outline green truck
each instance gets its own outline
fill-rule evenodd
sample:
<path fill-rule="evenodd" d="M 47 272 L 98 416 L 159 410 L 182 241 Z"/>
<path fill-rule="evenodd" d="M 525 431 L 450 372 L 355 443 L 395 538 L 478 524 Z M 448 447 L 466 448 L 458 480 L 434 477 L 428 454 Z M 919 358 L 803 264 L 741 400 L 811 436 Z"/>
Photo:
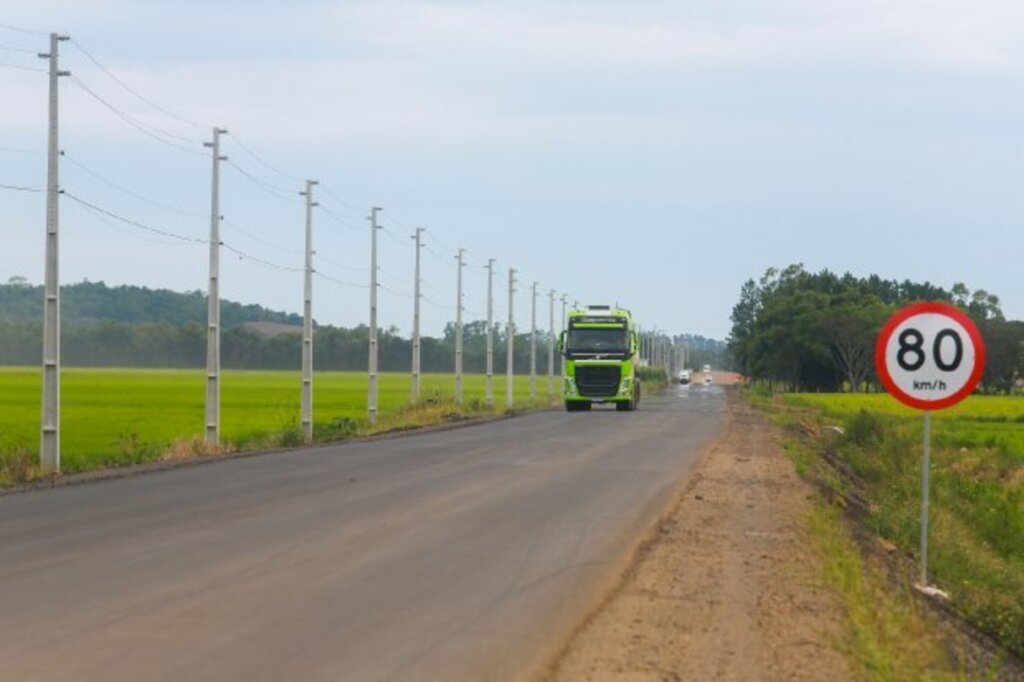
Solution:
<path fill-rule="evenodd" d="M 640 398 L 640 384 L 636 370 L 638 365 L 638 336 L 629 310 L 607 306 L 591 306 L 586 309 L 570 310 L 566 330 L 561 333 L 559 348 L 564 357 L 563 394 L 567 411 L 589 410 L 594 403 L 613 403 L 619 411 L 631 411 L 637 408 Z"/>

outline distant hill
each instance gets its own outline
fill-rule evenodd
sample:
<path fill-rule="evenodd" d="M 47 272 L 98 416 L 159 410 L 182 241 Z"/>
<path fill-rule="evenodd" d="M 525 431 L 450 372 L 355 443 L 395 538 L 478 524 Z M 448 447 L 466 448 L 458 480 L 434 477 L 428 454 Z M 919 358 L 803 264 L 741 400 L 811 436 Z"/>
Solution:
<path fill-rule="evenodd" d="M 207 317 L 206 293 L 199 291 L 181 293 L 168 290 L 125 285 L 111 287 L 102 282 L 83 282 L 61 286 L 61 321 L 69 324 L 108 321 L 128 323 L 165 323 L 175 325 L 194 323 L 205 324 Z M 0 320 L 18 322 L 41 320 L 42 315 L 43 291 L 41 286 L 33 286 L 18 278 L 13 278 L 6 284 L 0 284 Z M 265 322 L 291 326 L 302 325 L 302 317 L 297 314 L 271 310 L 258 305 L 246 305 L 221 299 L 221 324 L 226 328 L 252 322 Z"/>

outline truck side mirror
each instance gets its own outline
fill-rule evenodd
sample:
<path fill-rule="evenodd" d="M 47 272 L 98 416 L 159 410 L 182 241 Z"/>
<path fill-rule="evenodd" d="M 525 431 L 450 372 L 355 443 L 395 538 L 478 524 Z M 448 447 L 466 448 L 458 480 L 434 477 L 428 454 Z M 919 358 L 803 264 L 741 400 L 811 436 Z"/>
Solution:
<path fill-rule="evenodd" d="M 565 355 L 565 339 L 566 335 L 565 331 L 561 331 L 559 335 L 557 346 L 559 353 Z"/>

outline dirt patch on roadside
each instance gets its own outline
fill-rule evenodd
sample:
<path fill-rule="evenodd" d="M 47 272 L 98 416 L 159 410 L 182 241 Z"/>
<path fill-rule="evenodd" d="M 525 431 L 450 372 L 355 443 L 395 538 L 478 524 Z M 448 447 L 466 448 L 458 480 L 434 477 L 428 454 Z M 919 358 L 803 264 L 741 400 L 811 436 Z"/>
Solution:
<path fill-rule="evenodd" d="M 725 432 L 700 465 L 695 477 L 638 553 L 623 581 L 606 603 L 576 632 L 546 678 L 558 682 L 602 680 L 840 680 L 852 677 L 845 660 L 832 643 L 838 640 L 842 613 L 829 592 L 819 586 L 819 567 L 802 522 L 811 509 L 813 490 L 799 477 L 782 451 L 778 431 L 737 396 L 729 396 L 730 420 Z"/>

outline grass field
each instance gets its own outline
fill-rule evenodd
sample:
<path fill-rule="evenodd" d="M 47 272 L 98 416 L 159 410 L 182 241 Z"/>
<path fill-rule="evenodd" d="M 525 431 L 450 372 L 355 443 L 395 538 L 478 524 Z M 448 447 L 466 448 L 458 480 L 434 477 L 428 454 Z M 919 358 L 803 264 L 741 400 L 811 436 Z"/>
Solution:
<path fill-rule="evenodd" d="M 1024 656 L 1024 397 L 972 396 L 956 407 L 933 415 L 933 425 L 929 570 L 931 581 L 950 593 L 952 606 L 1019 654 Z M 877 533 L 917 558 L 920 527 L 920 469 L 923 427 L 920 413 L 903 407 L 887 395 L 848 395 L 801 394 L 776 397 L 771 408 L 783 422 L 812 421 L 843 426 L 846 434 L 840 437 L 825 430 L 817 447 L 830 449 L 851 466 L 873 507 L 864 521 Z"/>
<path fill-rule="evenodd" d="M 66 472 L 157 459 L 174 442 L 202 436 L 205 392 L 203 370 L 97 369 L 65 369 L 62 373 L 62 470 Z M 299 425 L 300 373 L 280 371 L 228 371 L 222 376 L 222 439 L 233 448 L 255 447 L 282 434 L 296 434 Z M 36 368 L 0 368 L 0 452 L 18 452 L 37 457 L 41 398 L 41 372 Z M 365 426 L 368 380 L 365 373 L 323 372 L 314 376 L 314 421 L 319 439 Z M 384 373 L 379 380 L 379 413 L 383 422 L 408 405 L 411 383 L 407 373 Z M 448 404 L 454 397 L 453 375 L 423 375 L 421 393 L 423 400 Z M 483 375 L 464 376 L 464 397 L 469 411 L 481 411 L 486 381 Z M 529 406 L 529 377 L 516 376 L 517 406 Z M 505 376 L 495 376 L 496 406 L 505 408 Z M 538 378 L 538 394 L 546 397 L 546 377 Z"/>

